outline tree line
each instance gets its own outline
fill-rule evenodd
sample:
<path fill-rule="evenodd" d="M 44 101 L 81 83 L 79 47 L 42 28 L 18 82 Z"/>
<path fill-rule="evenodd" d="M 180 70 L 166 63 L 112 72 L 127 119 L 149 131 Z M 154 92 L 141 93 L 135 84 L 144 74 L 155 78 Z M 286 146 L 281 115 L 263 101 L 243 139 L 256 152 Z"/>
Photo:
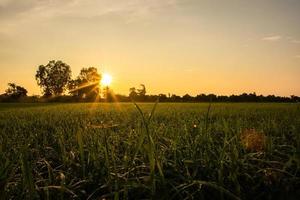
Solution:
<path fill-rule="evenodd" d="M 145 85 L 141 84 L 139 88 L 133 87 L 129 88 L 129 96 L 125 95 L 115 94 L 111 88 L 101 86 L 102 74 L 94 67 L 82 68 L 78 76 L 72 80 L 71 75 L 71 67 L 67 64 L 61 61 L 52 60 L 48 62 L 48 64 L 39 66 L 36 72 L 35 78 L 42 91 L 43 96 L 27 96 L 28 91 L 25 88 L 14 83 L 8 83 L 8 87 L 4 94 L 0 95 L 0 102 L 88 102 L 103 101 L 112 102 L 116 101 L 121 102 L 128 102 L 132 101 L 145 102 L 151 102 L 155 101 L 159 98 L 160 102 L 300 102 L 300 97 L 293 95 L 289 97 L 283 97 L 272 95 L 265 96 L 254 93 L 249 94 L 245 93 L 238 95 L 230 95 L 230 96 L 210 94 L 201 94 L 194 96 L 188 94 L 181 96 L 173 94 L 169 94 L 147 95 Z"/>

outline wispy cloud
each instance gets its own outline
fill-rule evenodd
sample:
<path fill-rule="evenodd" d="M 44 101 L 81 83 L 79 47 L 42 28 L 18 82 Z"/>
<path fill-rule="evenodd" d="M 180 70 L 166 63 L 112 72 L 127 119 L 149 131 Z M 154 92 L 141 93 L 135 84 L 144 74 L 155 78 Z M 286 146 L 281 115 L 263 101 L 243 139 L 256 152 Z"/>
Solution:
<path fill-rule="evenodd" d="M 292 40 L 291 43 L 298 44 L 300 44 L 300 40 Z"/>
<path fill-rule="evenodd" d="M 300 59 L 300 55 L 296 55 L 295 57 Z"/>
<path fill-rule="evenodd" d="M 278 35 L 270 35 L 272 36 L 267 36 L 262 38 L 262 40 L 267 41 L 273 42 L 278 41 L 282 39 L 282 36 Z"/>
<path fill-rule="evenodd" d="M 0 16 L 2 19 L 13 18 L 21 16 L 21 18 L 33 16 L 36 18 L 39 17 L 45 17 L 50 18 L 60 16 L 74 16 L 86 18 L 97 17 L 109 14 L 117 15 L 121 15 L 125 17 L 137 17 L 150 16 L 164 9 L 176 6 L 179 0 L 167 0 L 163 1 L 157 0 L 146 0 L 142 1 L 134 0 L 129 0 L 125 1 L 121 0 L 66 0 L 63 1 L 59 0 L 26 0 L 26 2 L 15 0 L 0 0 Z"/>
<path fill-rule="evenodd" d="M 163 2 L 160 0 L 125 0 L 62 0 L 28 0 L 24 1 L 16 0 L 0 0 L 0 31 L 7 34 L 20 33 L 19 29 L 22 27 L 32 25 L 45 24 L 45 25 L 59 21 L 76 19 L 78 22 L 86 21 L 90 22 L 94 20 L 98 22 L 102 19 L 108 21 L 108 19 L 126 24 L 136 22 L 147 23 L 161 14 L 165 12 L 166 9 L 176 9 L 178 5 L 179 0 L 164 0 Z"/>

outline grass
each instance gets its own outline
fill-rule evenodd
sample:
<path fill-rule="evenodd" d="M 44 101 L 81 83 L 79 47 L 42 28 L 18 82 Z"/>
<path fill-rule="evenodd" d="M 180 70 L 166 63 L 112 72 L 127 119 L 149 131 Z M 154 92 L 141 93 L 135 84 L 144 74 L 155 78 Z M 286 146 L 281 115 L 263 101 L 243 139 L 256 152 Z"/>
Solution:
<path fill-rule="evenodd" d="M 210 104 L 168 103 L 152 104 L 148 103 L 136 104 L 132 103 L 112 104 L 0 104 L 0 195 L 2 199 L 171 199 L 269 199 L 280 198 L 297 199 L 300 194 L 300 104 L 266 104 L 244 103 L 238 104 L 224 103 Z"/>

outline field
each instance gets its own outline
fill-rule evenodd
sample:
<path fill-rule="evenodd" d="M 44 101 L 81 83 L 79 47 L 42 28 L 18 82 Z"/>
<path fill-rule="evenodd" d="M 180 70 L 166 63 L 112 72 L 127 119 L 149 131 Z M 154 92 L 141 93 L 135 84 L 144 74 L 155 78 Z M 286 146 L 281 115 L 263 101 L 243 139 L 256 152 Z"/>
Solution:
<path fill-rule="evenodd" d="M 300 198 L 300 104 L 258 104 L 252 103 L 236 104 L 230 103 L 206 104 L 160 103 L 156 104 L 146 103 L 136 105 L 132 103 L 112 104 L 0 104 L 0 196 L 4 199 L 272 199 L 276 198 L 295 199 Z"/>

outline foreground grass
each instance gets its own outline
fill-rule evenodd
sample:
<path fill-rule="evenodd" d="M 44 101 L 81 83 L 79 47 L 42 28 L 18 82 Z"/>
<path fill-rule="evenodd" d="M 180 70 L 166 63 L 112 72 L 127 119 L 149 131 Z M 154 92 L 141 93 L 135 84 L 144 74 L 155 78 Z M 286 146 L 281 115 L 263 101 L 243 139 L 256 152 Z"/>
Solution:
<path fill-rule="evenodd" d="M 116 104 L 0 104 L 0 198 L 7 199 L 134 199 L 260 199 L 284 198 L 295 199 L 299 198 L 300 178 L 300 104 L 211 104 L 197 104 L 161 103 L 153 110 L 153 104 L 144 103 L 137 106 L 127 103 Z M 246 130 L 254 130 L 257 135 L 264 135 L 264 144 L 259 148 L 251 148 L 241 139 Z"/>

